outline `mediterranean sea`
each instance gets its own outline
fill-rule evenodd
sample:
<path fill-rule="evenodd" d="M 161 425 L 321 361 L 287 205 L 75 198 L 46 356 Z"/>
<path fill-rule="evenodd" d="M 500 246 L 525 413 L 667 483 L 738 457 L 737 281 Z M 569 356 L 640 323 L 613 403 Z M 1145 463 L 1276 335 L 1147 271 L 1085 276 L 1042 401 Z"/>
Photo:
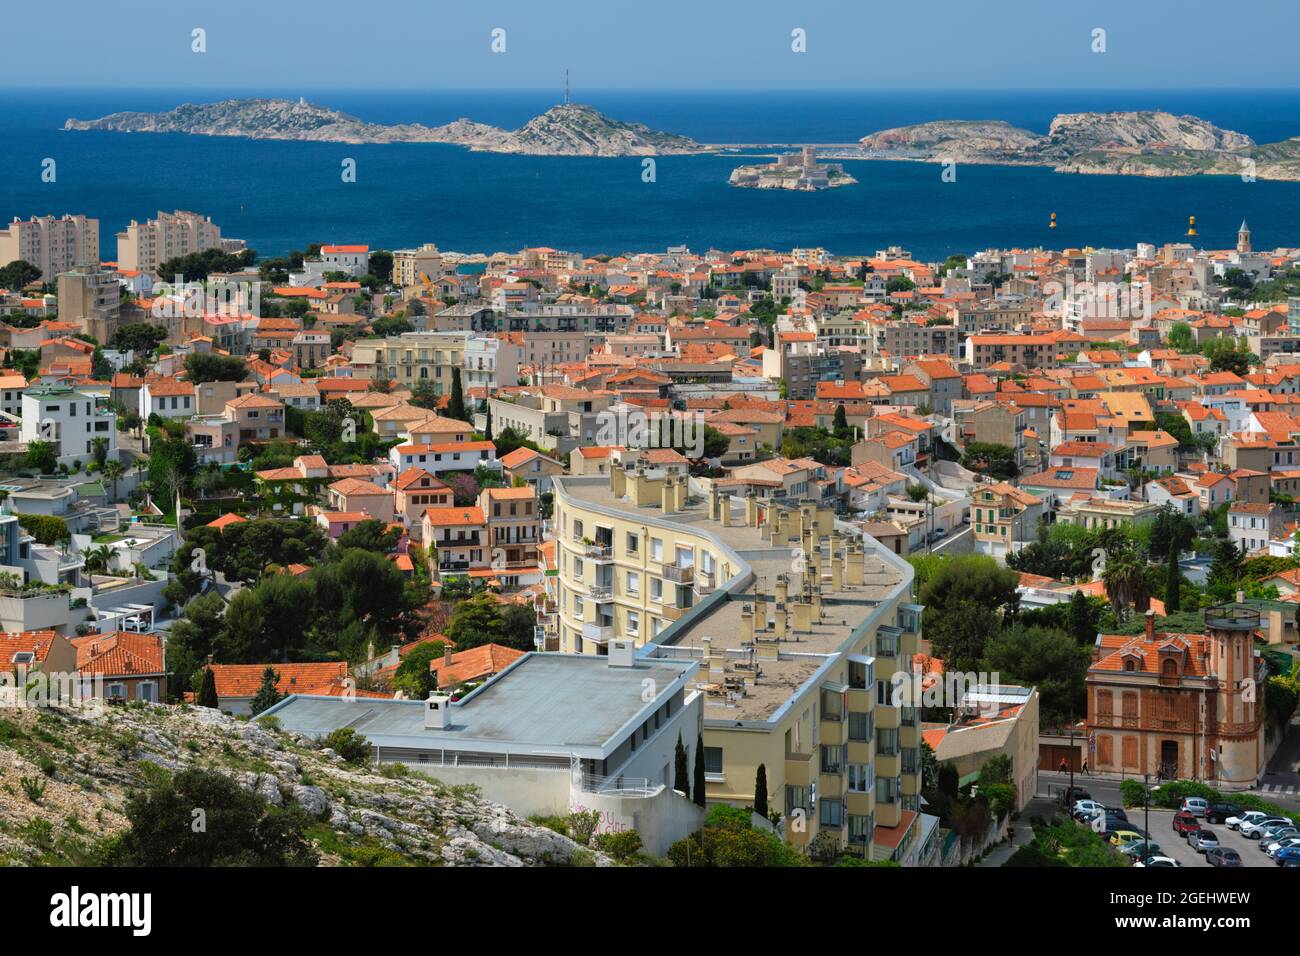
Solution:
<path fill-rule="evenodd" d="M 123 110 L 163 111 L 183 103 L 252 96 L 302 97 L 373 122 L 442 124 L 461 116 L 513 129 L 554 104 L 559 96 L 540 91 L 152 90 L 0 89 L 0 219 L 78 212 L 101 220 L 101 257 L 116 257 L 115 233 L 162 210 L 189 209 L 211 216 L 226 236 L 243 239 L 261 255 L 279 255 L 315 242 L 360 242 L 389 250 L 432 241 L 445 250 L 486 253 L 543 245 L 591 254 L 657 250 L 684 243 L 694 250 L 822 246 L 837 254 L 867 253 L 898 244 L 927 261 L 994 246 L 1102 247 L 1182 240 L 1190 215 L 1197 218 L 1199 246 L 1231 248 L 1240 222 L 1248 219 L 1256 248 L 1300 245 L 1300 183 L 1244 182 L 1237 176 L 1156 178 L 1059 174 L 1041 169 L 959 165 L 955 182 L 942 182 L 940 166 L 920 163 L 847 161 L 859 185 L 811 194 L 728 187 L 728 173 L 743 160 L 727 155 L 659 157 L 653 182 L 644 182 L 641 158 L 559 158 L 484 154 L 441 144 L 347 145 L 162 134 L 62 131 L 66 118 L 92 118 Z M 879 129 L 944 118 L 999 119 L 1043 132 L 1059 111 L 1158 109 L 1196 115 L 1265 143 L 1300 134 L 1300 90 L 1060 91 L 716 92 L 578 91 L 573 97 L 618 118 L 714 143 L 849 143 Z M 344 183 L 340 174 L 344 159 L 356 160 L 356 182 Z M 42 164 L 48 158 L 56 161 L 56 181 L 42 182 Z M 1054 211 L 1059 228 L 1047 228 Z"/>

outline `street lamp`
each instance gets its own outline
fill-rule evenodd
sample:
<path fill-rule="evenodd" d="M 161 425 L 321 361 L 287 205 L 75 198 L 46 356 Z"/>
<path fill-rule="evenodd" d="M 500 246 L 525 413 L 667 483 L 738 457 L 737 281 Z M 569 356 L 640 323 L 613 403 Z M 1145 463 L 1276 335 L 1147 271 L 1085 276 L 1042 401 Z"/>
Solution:
<path fill-rule="evenodd" d="M 1160 790 L 1160 784 L 1153 787 L 1149 787 L 1149 774 L 1143 773 L 1144 791 L 1144 845 L 1143 860 L 1150 855 L 1149 822 L 1149 805 L 1151 792 Z"/>

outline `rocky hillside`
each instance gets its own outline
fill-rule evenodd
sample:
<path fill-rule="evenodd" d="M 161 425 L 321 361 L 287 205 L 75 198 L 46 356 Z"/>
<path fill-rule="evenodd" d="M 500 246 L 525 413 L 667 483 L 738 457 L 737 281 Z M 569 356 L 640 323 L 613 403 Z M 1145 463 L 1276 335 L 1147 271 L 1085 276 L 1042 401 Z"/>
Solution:
<path fill-rule="evenodd" d="M 1178 116 L 1162 111 L 1132 111 L 1126 112 L 1061 114 L 1054 118 L 1046 136 L 999 121 L 939 121 L 881 131 L 860 140 L 862 158 L 986 164 L 1048 166 L 1059 172 L 1159 176 L 1209 174 L 1240 175 L 1252 160 L 1256 178 L 1300 180 L 1300 139 L 1259 146 L 1249 137 L 1193 116 Z"/>
<path fill-rule="evenodd" d="M 97 846 L 130 826 L 122 813 L 130 791 L 191 767 L 217 771 L 278 807 L 296 803 L 316 822 L 308 832 L 324 865 L 433 865 L 478 866 L 609 865 L 609 859 L 549 829 L 528 824 L 506 808 L 480 799 L 470 788 L 448 787 L 422 775 L 379 766 L 359 767 L 305 739 L 232 718 L 206 708 L 136 705 L 107 708 L 97 717 L 81 710 L 5 709 L 0 724 L 0 865 L 93 865 Z"/>
<path fill-rule="evenodd" d="M 274 99 L 233 99 L 209 104 L 186 104 L 162 113 L 122 112 L 91 120 L 68 119 L 63 129 L 229 136 L 266 139 L 359 143 L 446 143 L 464 146 L 476 151 L 563 156 L 631 156 L 697 152 L 705 149 L 686 137 L 653 130 L 643 125 L 612 120 L 590 106 L 572 104 L 556 106 L 512 132 L 463 118 L 437 128 L 415 124 L 385 125 L 369 123 L 345 113 L 306 102 Z"/>

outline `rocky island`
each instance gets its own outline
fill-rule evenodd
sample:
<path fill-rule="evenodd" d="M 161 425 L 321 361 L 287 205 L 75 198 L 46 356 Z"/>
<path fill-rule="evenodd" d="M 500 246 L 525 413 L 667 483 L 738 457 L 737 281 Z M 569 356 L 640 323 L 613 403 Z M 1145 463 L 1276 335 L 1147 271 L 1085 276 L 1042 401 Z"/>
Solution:
<path fill-rule="evenodd" d="M 1203 174 L 1241 175 L 1247 172 L 1260 179 L 1300 180 L 1300 137 L 1261 146 L 1244 134 L 1218 127 L 1204 119 L 1158 111 L 1060 114 L 1053 119 L 1046 136 L 997 120 L 944 120 L 886 130 L 863 137 L 857 150 L 837 154 L 868 159 L 904 160 L 1049 167 L 1059 172 L 1153 176 L 1179 176 Z"/>
<path fill-rule="evenodd" d="M 774 163 L 741 166 L 732 171 L 729 181 L 731 185 L 748 188 L 812 191 L 853 184 L 858 182 L 842 168 L 841 164 L 820 164 L 816 162 L 816 151 L 814 147 L 804 146 L 799 153 L 780 154 Z"/>
<path fill-rule="evenodd" d="M 546 156 L 584 156 L 605 157 L 686 154 L 708 151 L 690 138 L 607 117 L 591 106 L 567 103 L 555 106 L 513 132 L 463 118 L 435 128 L 417 124 L 386 125 L 370 123 L 340 111 L 298 100 L 268 99 L 231 99 L 209 104 L 185 104 L 161 113 L 121 112 L 91 120 L 67 119 L 63 129 L 226 136 L 265 139 L 352 143 L 447 143 L 466 147 L 473 151 Z"/>

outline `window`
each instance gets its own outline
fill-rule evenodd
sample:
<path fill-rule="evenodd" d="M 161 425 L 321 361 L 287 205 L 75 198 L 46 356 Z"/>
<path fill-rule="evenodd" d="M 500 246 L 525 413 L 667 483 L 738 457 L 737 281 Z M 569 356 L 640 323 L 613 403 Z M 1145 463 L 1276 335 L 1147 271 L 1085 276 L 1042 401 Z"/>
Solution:
<path fill-rule="evenodd" d="M 873 715 L 869 713 L 862 713 L 850 712 L 848 716 L 848 739 L 855 741 L 870 741 L 873 736 Z"/>
<path fill-rule="evenodd" d="M 629 595 L 639 595 L 639 573 L 629 571 L 626 575 L 626 590 Z"/>
<path fill-rule="evenodd" d="M 655 561 L 662 561 L 663 553 L 663 542 L 661 539 L 651 538 L 651 559 Z"/>
<path fill-rule="evenodd" d="M 650 587 L 650 597 L 652 601 L 658 602 L 662 602 L 663 583 L 661 579 L 653 577 L 649 579 Z"/>
<path fill-rule="evenodd" d="M 628 634 L 631 636 L 637 636 L 639 633 L 639 613 L 634 611 L 627 611 L 627 622 Z"/>
<path fill-rule="evenodd" d="M 639 547 L 639 535 L 629 532 L 626 536 L 626 550 L 629 555 L 637 555 Z"/>
<path fill-rule="evenodd" d="M 819 814 L 820 823 L 824 826 L 841 827 L 843 822 L 842 805 L 841 801 L 833 799 L 826 799 L 821 802 Z"/>
<path fill-rule="evenodd" d="M 874 774 L 871 764 L 848 764 L 847 768 L 848 790 L 852 792 L 869 792 L 874 782 Z"/>
<path fill-rule="evenodd" d="M 714 747 L 703 747 L 704 763 L 704 767 L 706 774 L 723 774 L 723 749 Z"/>

